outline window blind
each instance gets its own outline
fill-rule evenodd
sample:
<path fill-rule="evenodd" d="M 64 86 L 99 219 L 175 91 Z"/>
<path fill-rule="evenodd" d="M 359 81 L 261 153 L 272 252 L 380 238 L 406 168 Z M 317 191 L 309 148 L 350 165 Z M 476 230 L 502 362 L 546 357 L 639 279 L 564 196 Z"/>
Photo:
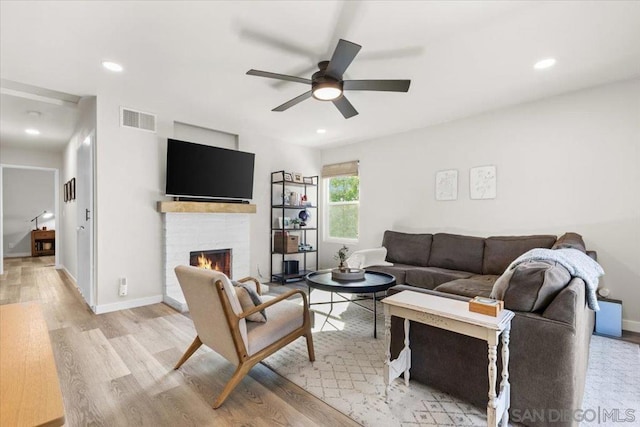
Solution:
<path fill-rule="evenodd" d="M 325 165 L 322 167 L 322 171 L 321 173 L 323 178 L 327 178 L 339 176 L 357 176 L 358 174 L 359 161 L 355 160 L 357 161 L 352 161 L 333 164 Z"/>

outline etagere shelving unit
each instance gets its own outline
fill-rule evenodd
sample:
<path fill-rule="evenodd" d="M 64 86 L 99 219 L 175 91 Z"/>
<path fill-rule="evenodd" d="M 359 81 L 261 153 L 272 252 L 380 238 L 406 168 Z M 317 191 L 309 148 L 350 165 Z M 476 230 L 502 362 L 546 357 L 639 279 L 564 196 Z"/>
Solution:
<path fill-rule="evenodd" d="M 282 283 L 302 280 L 306 274 L 317 270 L 318 266 L 318 176 L 303 177 L 303 182 L 294 182 L 293 174 L 283 171 L 271 172 L 271 231 L 270 245 L 271 255 L 270 276 L 272 281 Z M 311 215 L 305 226 L 297 227 L 289 221 L 299 217 L 300 212 L 305 210 Z M 298 261 L 298 272 L 285 272 L 285 261 Z M 291 247 L 291 241 L 295 240 L 297 235 L 298 247 Z"/>

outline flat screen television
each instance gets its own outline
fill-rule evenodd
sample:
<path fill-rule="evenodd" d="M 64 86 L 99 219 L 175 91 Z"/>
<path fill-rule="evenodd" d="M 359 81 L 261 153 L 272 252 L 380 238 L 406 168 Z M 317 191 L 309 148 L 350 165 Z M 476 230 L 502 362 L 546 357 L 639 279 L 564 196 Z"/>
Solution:
<path fill-rule="evenodd" d="M 237 201 L 252 199 L 255 154 L 251 153 L 198 144 L 168 138 L 166 177 L 166 195 L 186 199 L 195 198 L 232 200 Z"/>

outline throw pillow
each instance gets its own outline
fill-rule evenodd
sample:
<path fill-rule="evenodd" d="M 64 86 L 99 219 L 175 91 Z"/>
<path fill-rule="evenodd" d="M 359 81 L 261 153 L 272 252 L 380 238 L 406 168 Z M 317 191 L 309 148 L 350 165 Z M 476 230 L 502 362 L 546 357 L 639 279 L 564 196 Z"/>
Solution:
<path fill-rule="evenodd" d="M 525 312 L 534 312 L 544 310 L 561 290 L 571 281 L 571 275 L 565 268 L 555 262 L 547 261 L 529 261 L 518 265 L 513 269 L 507 271 L 496 281 L 491 296 L 496 299 L 503 300 L 507 309 Z"/>
<path fill-rule="evenodd" d="M 568 248 L 580 250 L 581 252 L 586 253 L 586 246 L 582 236 L 576 233 L 571 232 L 567 232 L 559 238 L 552 247 L 552 249 L 563 249 Z"/>
<path fill-rule="evenodd" d="M 237 297 L 240 303 L 243 312 L 262 304 L 262 301 L 256 291 L 251 286 L 236 281 L 232 281 L 236 291 Z M 262 310 L 246 317 L 246 320 L 250 321 L 263 323 L 267 321 L 266 310 Z"/>

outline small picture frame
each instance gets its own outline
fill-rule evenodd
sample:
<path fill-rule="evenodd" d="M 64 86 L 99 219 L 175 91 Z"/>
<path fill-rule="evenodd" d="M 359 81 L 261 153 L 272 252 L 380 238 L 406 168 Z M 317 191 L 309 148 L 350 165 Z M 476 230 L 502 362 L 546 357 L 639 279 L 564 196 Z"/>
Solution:
<path fill-rule="evenodd" d="M 66 182 L 63 187 L 63 198 L 65 203 L 69 201 L 69 197 L 68 184 L 70 183 Z"/>
<path fill-rule="evenodd" d="M 313 184 L 313 177 L 303 177 L 303 183 L 306 184 Z"/>
<path fill-rule="evenodd" d="M 283 229 L 291 228 L 292 224 L 291 223 L 291 218 L 289 217 L 278 217 L 278 228 Z"/>
<path fill-rule="evenodd" d="M 296 172 L 294 172 L 292 173 L 293 177 L 293 182 L 299 183 L 303 183 L 303 177 L 302 173 Z"/>
<path fill-rule="evenodd" d="M 71 179 L 70 184 L 70 200 L 75 200 L 76 198 L 76 181 L 75 177 Z"/>
<path fill-rule="evenodd" d="M 284 176 L 284 181 L 292 182 L 293 181 L 292 176 L 292 174 L 290 173 L 286 173 L 285 171 Z"/>

